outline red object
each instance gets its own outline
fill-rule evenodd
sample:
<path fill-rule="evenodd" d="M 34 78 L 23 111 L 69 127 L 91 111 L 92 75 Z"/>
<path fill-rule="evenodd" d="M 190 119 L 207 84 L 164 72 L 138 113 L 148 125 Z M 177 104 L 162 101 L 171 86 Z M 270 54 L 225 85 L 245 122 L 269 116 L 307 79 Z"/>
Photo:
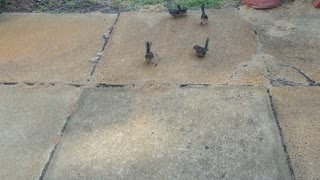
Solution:
<path fill-rule="evenodd" d="M 258 9 L 266 9 L 273 8 L 281 4 L 280 0 L 243 0 L 246 5 L 253 8 Z M 318 1 L 320 0 L 316 0 Z"/>
<path fill-rule="evenodd" d="M 319 8 L 320 8 L 320 0 L 314 0 L 313 3 L 314 7 Z"/>

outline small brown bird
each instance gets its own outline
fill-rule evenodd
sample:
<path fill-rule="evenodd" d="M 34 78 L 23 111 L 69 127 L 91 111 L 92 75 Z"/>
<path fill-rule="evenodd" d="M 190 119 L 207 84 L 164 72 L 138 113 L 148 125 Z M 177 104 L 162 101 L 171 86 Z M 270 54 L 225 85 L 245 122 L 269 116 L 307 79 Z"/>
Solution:
<path fill-rule="evenodd" d="M 155 65 L 156 66 L 159 64 L 156 62 L 154 54 L 151 50 L 151 48 L 152 42 L 147 42 L 145 43 L 146 45 L 146 52 L 145 57 L 147 64 L 150 64 L 151 63 Z"/>
<path fill-rule="evenodd" d="M 203 3 L 201 7 L 202 12 L 201 19 L 201 25 L 206 25 L 208 22 L 208 15 L 205 14 L 205 4 Z"/>
<path fill-rule="evenodd" d="M 210 37 L 207 37 L 205 45 L 205 47 L 202 47 L 198 45 L 195 45 L 193 48 L 198 56 L 200 57 L 204 57 L 206 54 L 208 50 L 209 38 Z"/>

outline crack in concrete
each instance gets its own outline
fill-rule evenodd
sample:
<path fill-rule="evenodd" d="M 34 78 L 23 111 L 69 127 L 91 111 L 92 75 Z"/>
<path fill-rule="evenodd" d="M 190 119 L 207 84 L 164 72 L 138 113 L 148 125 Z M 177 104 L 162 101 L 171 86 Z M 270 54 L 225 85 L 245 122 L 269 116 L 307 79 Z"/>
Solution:
<path fill-rule="evenodd" d="M 226 85 L 230 85 L 229 84 L 234 76 L 235 74 L 236 76 L 238 69 L 238 65 L 233 72 L 232 72 L 230 77 L 228 79 L 226 83 Z"/>
<path fill-rule="evenodd" d="M 195 87 L 207 87 L 212 85 L 210 84 L 180 84 L 179 87 L 182 88 L 187 88 L 192 87 L 190 88 Z"/>
<path fill-rule="evenodd" d="M 272 79 L 272 71 L 267 63 L 265 61 L 265 66 L 267 74 L 267 76 L 266 76 L 272 86 L 307 86 L 302 83 L 291 81 L 287 80 L 284 76 L 284 78 Z M 257 28 L 253 25 L 252 26 L 252 30 L 255 34 L 256 42 L 257 46 L 256 55 L 261 55 L 265 54 L 265 47 L 261 39 L 260 33 L 259 32 Z M 293 69 L 296 71 L 306 79 L 308 83 L 308 86 L 320 86 L 320 84 L 313 80 L 302 71 L 294 66 L 292 65 L 275 64 L 277 65 Z M 238 66 L 229 79 L 227 85 L 231 81 L 233 77 L 237 72 Z"/>
<path fill-rule="evenodd" d="M 256 47 L 256 53 L 254 55 L 256 56 L 265 54 L 265 48 L 263 43 L 262 43 L 260 35 L 256 26 L 255 25 L 251 25 L 251 30 L 254 34 L 255 35 Z M 230 85 L 229 84 L 232 80 L 234 77 L 238 72 L 241 67 L 240 68 L 240 64 L 238 65 L 237 65 L 235 69 L 231 74 L 228 79 L 226 85 Z M 256 60 L 252 60 L 245 62 L 246 63 L 253 61 L 254 61 Z"/>
<path fill-rule="evenodd" d="M 37 83 L 33 82 L 24 82 L 24 84 L 29 86 L 33 86 Z"/>
<path fill-rule="evenodd" d="M 84 87 L 86 85 L 82 84 L 66 84 L 74 87 Z"/>
<path fill-rule="evenodd" d="M 9 85 L 7 86 L 17 85 L 19 83 L 17 82 L 0 82 L 0 85 Z"/>
<path fill-rule="evenodd" d="M 267 79 L 268 79 L 271 86 L 273 86 L 271 77 L 272 75 L 270 68 L 268 64 L 265 64 L 267 75 Z"/>
<path fill-rule="evenodd" d="M 307 76 L 307 75 L 297 68 L 291 65 L 275 64 L 276 65 L 288 68 L 290 68 L 296 71 L 305 78 L 308 84 L 308 85 L 303 84 L 305 83 L 295 81 L 291 81 L 289 80 L 285 77 L 279 78 L 275 78 L 277 79 L 272 78 L 272 73 L 269 66 L 268 65 L 266 66 L 267 70 L 268 78 L 270 82 L 270 83 L 273 87 L 276 86 L 320 86 L 320 83 L 318 83 Z"/>
<path fill-rule="evenodd" d="M 48 160 L 44 167 L 44 169 L 43 169 L 39 178 L 39 180 L 43 180 L 43 179 L 45 175 L 45 173 L 46 173 L 51 161 L 52 160 L 58 145 L 59 144 L 55 144 L 55 145 L 52 151 L 51 152 Z"/>
<path fill-rule="evenodd" d="M 303 84 L 301 83 L 296 82 L 287 80 L 286 78 L 279 78 L 275 79 L 270 79 L 270 82 L 272 86 L 303 86 Z"/>
<path fill-rule="evenodd" d="M 255 34 L 255 36 L 257 47 L 256 52 L 256 56 L 260 55 L 264 55 L 266 54 L 265 49 L 266 49 L 261 39 L 261 36 L 256 26 L 254 25 L 252 25 L 252 29 Z M 271 71 L 269 66 L 266 61 L 265 63 L 264 61 L 264 65 L 266 70 L 266 76 L 265 74 L 266 79 L 268 79 L 270 84 L 272 85 L 271 78 L 270 80 L 271 75 Z"/>
<path fill-rule="evenodd" d="M 294 81 L 287 80 L 287 78 L 286 77 L 272 78 L 272 74 L 269 66 L 267 66 L 268 78 L 270 82 L 270 83 L 273 87 L 276 86 L 306 86 L 303 83 Z M 280 66 L 282 65 L 279 64 L 275 64 Z M 285 65 L 284 67 L 286 67 Z"/>
<path fill-rule="evenodd" d="M 235 85 L 217 84 L 175 84 L 175 85 L 171 87 L 185 88 L 189 88 L 202 87 L 212 87 L 210 86 L 217 87 L 223 86 L 236 87 L 264 87 L 264 86 L 246 85 Z M 93 87 L 100 88 L 109 88 L 126 87 L 136 87 L 136 84 L 112 84 L 100 83 L 96 85 Z M 142 87 L 144 86 L 140 84 L 140 87 Z"/>
<path fill-rule="evenodd" d="M 310 87 L 311 86 L 316 86 L 320 85 L 320 83 L 317 83 L 317 82 L 313 80 L 303 72 L 301 72 L 303 71 L 299 69 L 292 65 L 288 64 L 277 64 L 277 65 L 293 69 L 296 71 L 306 79 Z"/>
<path fill-rule="evenodd" d="M 258 31 L 257 27 L 254 24 L 253 26 L 252 24 L 251 29 L 254 32 L 255 36 L 256 44 L 257 46 L 256 51 L 256 55 L 261 54 L 265 54 L 265 47 L 261 40 L 261 37 L 259 32 Z"/>
<path fill-rule="evenodd" d="M 15 86 L 19 85 L 32 86 L 41 85 L 39 86 L 51 85 L 49 86 L 61 85 L 77 87 L 77 88 L 85 86 L 85 84 L 69 83 L 65 83 L 49 82 L 0 82 L 0 86 Z"/>
<path fill-rule="evenodd" d="M 116 26 L 116 22 L 117 23 L 121 13 L 120 11 L 117 15 L 117 16 L 113 25 L 110 29 L 108 29 L 107 33 L 104 34 L 103 37 L 105 41 L 102 47 L 101 51 L 104 51 L 106 47 L 111 35 L 113 31 Z"/>
<path fill-rule="evenodd" d="M 56 151 L 62 140 L 63 135 L 67 126 L 68 125 L 73 114 L 77 111 L 78 107 L 77 104 L 78 106 L 78 102 L 80 98 L 79 96 L 77 99 L 77 102 L 74 103 L 75 107 L 71 113 L 70 113 L 66 119 L 66 120 L 60 132 L 60 134 L 61 140 L 57 143 L 55 145 L 51 152 L 48 160 L 43 169 L 39 178 L 39 180 L 43 180 L 44 176 L 45 176 L 48 169 L 54 156 Z M 78 93 L 81 94 L 81 93 L 82 92 Z"/>
<path fill-rule="evenodd" d="M 128 85 L 122 84 L 111 84 L 101 83 L 95 86 L 97 88 L 101 88 L 116 87 L 124 87 Z"/>
<path fill-rule="evenodd" d="M 290 173 L 291 176 L 293 180 L 297 179 L 295 177 L 295 176 L 292 164 L 285 141 L 282 130 L 282 128 L 281 128 L 278 116 L 274 102 L 273 97 L 269 88 L 268 87 L 267 91 L 269 98 L 270 103 L 273 115 L 275 119 L 276 123 L 279 133 L 280 137 L 284 152 L 286 156 L 286 160 Z"/>
<path fill-rule="evenodd" d="M 117 15 L 117 16 L 114 23 L 111 28 L 108 29 L 107 32 L 102 35 L 102 37 L 104 40 L 104 42 L 100 52 L 98 53 L 96 57 L 95 56 L 93 61 L 92 59 L 92 61 L 94 64 L 90 73 L 87 79 L 87 81 L 91 81 L 90 80 L 94 73 L 96 69 L 98 64 L 101 62 L 102 54 L 104 51 L 107 45 L 111 35 L 113 31 L 120 16 L 121 12 L 120 11 Z"/>

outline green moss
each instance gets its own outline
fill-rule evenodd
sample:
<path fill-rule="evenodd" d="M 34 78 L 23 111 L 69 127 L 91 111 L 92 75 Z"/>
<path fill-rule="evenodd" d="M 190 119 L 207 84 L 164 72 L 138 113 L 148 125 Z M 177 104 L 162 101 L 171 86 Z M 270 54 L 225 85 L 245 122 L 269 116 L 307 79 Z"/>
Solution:
<path fill-rule="evenodd" d="M 127 10 L 133 10 L 138 9 L 145 5 L 150 5 L 159 4 L 166 5 L 166 1 L 164 0 L 115 0 L 112 4 L 111 3 L 112 7 L 121 7 Z"/>
<path fill-rule="evenodd" d="M 5 7 L 7 3 L 7 1 L 5 0 L 0 0 L 0 7 Z"/>
<path fill-rule="evenodd" d="M 179 3 L 181 5 L 189 8 L 190 9 L 199 9 L 203 2 L 204 3 L 205 3 L 206 8 L 211 8 L 218 7 L 220 3 L 223 0 L 180 0 Z"/>
<path fill-rule="evenodd" d="M 112 11 L 121 10 L 136 10 L 146 5 L 151 5 L 160 4 L 169 8 L 176 8 L 176 4 L 180 4 L 180 5 L 192 10 L 196 9 L 200 9 L 201 4 L 204 3 L 206 4 L 206 8 L 214 8 L 219 6 L 221 2 L 227 0 L 107 0 L 49 0 L 42 0 L 38 1 L 26 3 L 28 8 L 33 6 L 33 10 L 37 12 L 50 12 L 54 13 L 69 12 L 87 12 L 99 10 L 114 10 Z M 0 0 L 0 7 L 4 9 L 6 5 L 9 0 Z M 23 9 L 23 6 L 16 9 Z"/>
<path fill-rule="evenodd" d="M 116 6 L 121 6 L 128 10 L 134 10 L 139 8 L 145 5 L 148 5 L 161 4 L 167 7 L 171 8 L 176 7 L 176 4 L 179 4 L 190 9 L 199 9 L 202 3 L 205 3 L 206 7 L 207 8 L 211 8 L 218 7 L 223 0 L 183 0 L 177 1 L 179 0 L 174 1 L 162 0 L 117 0 L 113 2 L 113 7 Z"/>
<path fill-rule="evenodd" d="M 35 12 L 42 13 L 40 12 L 45 12 L 49 9 L 48 8 L 47 6 L 40 6 Z"/>
<path fill-rule="evenodd" d="M 77 5 L 76 4 L 75 0 L 66 0 L 65 3 L 65 5 L 69 8 L 73 8 Z"/>
<path fill-rule="evenodd" d="M 98 4 L 98 1 L 96 0 L 85 0 L 83 1 L 82 1 L 78 4 L 81 6 L 89 7 L 90 6 Z"/>

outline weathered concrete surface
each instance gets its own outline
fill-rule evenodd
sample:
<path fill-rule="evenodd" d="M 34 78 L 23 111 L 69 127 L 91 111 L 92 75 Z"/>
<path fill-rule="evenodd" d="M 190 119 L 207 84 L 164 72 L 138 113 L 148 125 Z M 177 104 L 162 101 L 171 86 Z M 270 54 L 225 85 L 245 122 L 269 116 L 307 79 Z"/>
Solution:
<path fill-rule="evenodd" d="M 12 14 L 2 13 L 0 17 L 0 81 L 27 81 L 58 82 L 62 81 L 73 82 L 78 82 L 85 81 L 92 68 L 89 59 L 97 54 L 102 48 L 103 42 L 101 35 L 106 32 L 108 28 L 112 26 L 117 15 L 109 15 L 97 13 L 85 14 Z"/>
<path fill-rule="evenodd" d="M 290 179 L 290 175 L 277 129 L 266 90 L 258 88 L 204 87 L 197 87 L 171 88 L 166 86 L 150 87 L 130 90 L 122 88 L 92 89 L 85 89 L 80 98 L 77 111 L 71 118 L 61 142 L 46 174 L 45 179 Z"/>
<path fill-rule="evenodd" d="M 309 83 L 307 79 L 300 73 L 299 74 L 299 70 L 292 66 L 284 65 L 276 65 L 272 63 L 269 64 L 270 76 L 270 80 L 272 85 L 277 86 L 294 86 L 305 85 L 309 85 Z"/>
<path fill-rule="evenodd" d="M 228 82 L 233 72 L 239 63 L 250 61 L 256 50 L 256 46 L 254 34 L 251 30 L 251 26 L 242 19 L 237 11 L 232 9 L 224 10 L 207 10 L 210 17 L 210 23 L 206 26 L 200 26 L 200 15 L 199 11 L 195 12 L 190 11 L 189 15 L 184 18 L 174 18 L 167 13 L 145 13 L 135 12 L 121 13 L 119 19 L 110 39 L 106 52 L 101 64 L 99 64 L 96 74 L 96 81 L 101 81 L 107 83 L 124 83 L 140 81 L 150 81 L 180 83 L 206 83 L 223 84 Z M 157 67 L 149 66 L 145 63 L 145 41 L 153 41 L 152 50 L 160 56 L 161 60 Z M 196 56 L 192 46 L 197 44 L 204 45 L 207 36 L 210 36 L 209 52 L 205 58 L 201 59 Z"/>
<path fill-rule="evenodd" d="M 320 12 L 316 15 L 302 15 L 291 20 L 285 21 L 277 21 L 278 25 L 284 26 L 286 27 L 279 27 L 275 25 L 274 30 L 272 28 L 268 30 L 264 36 L 264 41 L 266 42 L 267 52 L 272 55 L 275 59 L 277 64 L 290 66 L 295 68 L 307 75 L 311 80 L 320 82 L 320 61 L 319 57 L 320 41 Z M 292 77 L 291 76 L 287 76 L 286 80 Z M 295 73 L 302 76 L 299 72 Z M 281 29 L 284 28 L 285 30 Z"/>
<path fill-rule="evenodd" d="M 246 7 L 241 8 L 241 15 L 249 22 L 253 24 L 257 27 L 257 31 L 263 46 L 262 54 L 266 54 L 273 57 L 273 61 L 268 63 L 270 72 L 270 79 L 274 85 L 304 85 L 315 84 L 316 82 L 320 82 L 320 61 L 319 57 L 320 37 L 320 11 L 313 8 L 309 1 L 296 1 L 293 3 L 287 4 L 282 7 L 266 11 L 260 11 L 246 8 Z"/>
<path fill-rule="evenodd" d="M 231 76 L 229 80 L 228 84 L 235 85 L 256 85 L 261 86 L 265 85 L 270 85 L 269 77 L 268 72 L 266 66 L 267 66 L 268 58 L 271 58 L 270 57 L 264 54 L 258 54 L 254 56 L 253 56 L 251 61 L 239 64 L 236 69 Z"/>
<path fill-rule="evenodd" d="M 0 86 L 0 142 L 0 179 L 38 179 L 44 167 L 48 160 L 55 143 L 58 143 L 60 136 L 59 134 L 80 92 L 74 88 L 58 87 L 16 87 Z"/>
<path fill-rule="evenodd" d="M 289 154 L 292 162 L 295 175 L 297 179 L 320 179 L 320 143 L 319 139 L 320 135 L 320 95 L 320 87 L 280 87 L 278 88 L 273 88 L 272 92 L 281 126 L 288 149 Z"/>

